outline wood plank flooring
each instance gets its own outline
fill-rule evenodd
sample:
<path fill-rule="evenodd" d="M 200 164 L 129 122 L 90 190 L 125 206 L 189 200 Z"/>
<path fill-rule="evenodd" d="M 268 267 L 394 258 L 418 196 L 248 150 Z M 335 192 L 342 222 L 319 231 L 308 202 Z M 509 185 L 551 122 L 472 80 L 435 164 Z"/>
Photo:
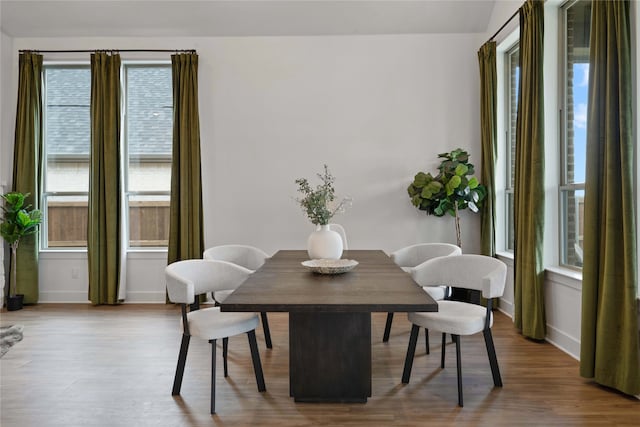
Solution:
<path fill-rule="evenodd" d="M 257 333 L 267 389 L 265 393 L 257 392 L 246 336 L 231 337 L 229 351 L 229 378 L 223 378 L 220 359 L 217 374 L 217 415 L 209 415 L 210 344 L 192 339 L 180 398 L 170 396 L 180 339 L 179 310 L 171 305 L 125 305 L 113 307 L 93 307 L 86 305 L 42 304 L 14 312 L 1 312 L 0 325 L 5 326 L 18 323 L 24 325 L 24 339 L 13 347 L 0 361 L 0 423 L 1 427 L 96 426 L 312 426 L 533 425 L 640 425 L 640 402 L 582 379 L 578 373 L 578 362 L 549 344 L 532 342 L 515 333 L 510 318 L 497 313 L 494 326 L 494 336 L 504 387 L 494 388 L 482 336 L 462 337 L 462 347 L 465 408 L 457 407 L 455 349 L 448 339 L 446 369 L 439 369 L 440 338 L 432 335 L 432 355 L 425 355 L 424 334 L 420 335 L 410 384 L 403 386 L 400 382 L 410 327 L 405 314 L 396 314 L 389 343 L 381 343 L 386 313 L 373 314 L 373 395 L 366 404 L 295 404 L 289 396 L 288 371 L 288 322 L 286 314 L 269 313 L 274 349 L 266 350 L 261 329 Z"/>

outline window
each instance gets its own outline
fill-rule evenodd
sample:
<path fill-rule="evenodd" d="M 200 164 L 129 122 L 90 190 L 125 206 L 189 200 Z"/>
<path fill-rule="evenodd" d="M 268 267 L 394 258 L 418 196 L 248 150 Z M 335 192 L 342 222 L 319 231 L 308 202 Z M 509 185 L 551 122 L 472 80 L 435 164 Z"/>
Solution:
<path fill-rule="evenodd" d="M 506 73 L 505 71 L 506 106 L 505 111 L 507 116 L 505 121 L 506 127 L 506 161 L 506 187 L 505 191 L 506 199 L 506 249 L 513 252 L 515 246 L 514 205 L 514 188 L 515 176 L 516 146 L 516 126 L 518 95 L 520 74 L 519 63 L 519 50 L 517 45 L 506 52 Z"/>
<path fill-rule="evenodd" d="M 560 263 L 567 266 L 582 267 L 583 226 L 584 222 L 584 189 L 586 162 L 586 127 L 589 69 L 589 49 L 591 1 L 580 0 L 567 3 L 561 8 L 564 26 L 564 36 L 561 45 L 563 70 L 560 79 L 562 83 L 562 109 L 561 148 L 562 158 L 560 184 L 560 216 L 561 232 Z"/>
<path fill-rule="evenodd" d="M 127 149 L 126 198 L 128 215 L 129 247 L 164 246 L 168 245 L 169 225 L 169 208 L 171 169 L 171 157 L 173 128 L 172 83 L 171 68 L 167 66 L 130 65 L 125 67 L 126 93 L 126 142 Z"/>
<path fill-rule="evenodd" d="M 48 247 L 73 247 L 86 246 L 87 236 L 87 220 L 90 142 L 90 89 L 91 79 L 89 66 L 45 66 L 44 71 L 44 161 L 43 210 L 45 214 L 43 246 Z"/>
<path fill-rule="evenodd" d="M 172 92 L 171 69 L 169 65 L 125 64 L 121 73 L 123 93 L 123 130 L 124 198 L 128 213 L 126 217 L 129 247 L 165 247 L 168 241 L 172 132 Z M 61 66 L 57 65 L 44 65 L 44 118 L 43 205 L 45 214 L 43 248 L 86 247 L 87 235 L 90 135 L 90 67 L 86 65 Z"/>

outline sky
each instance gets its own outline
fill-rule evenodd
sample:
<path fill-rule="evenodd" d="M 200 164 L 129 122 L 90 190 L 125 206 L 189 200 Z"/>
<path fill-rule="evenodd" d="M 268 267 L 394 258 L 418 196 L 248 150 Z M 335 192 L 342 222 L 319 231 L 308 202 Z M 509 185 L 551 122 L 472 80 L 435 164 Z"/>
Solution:
<path fill-rule="evenodd" d="M 585 182 L 586 148 L 586 131 L 587 111 L 588 89 L 589 63 L 576 63 L 573 66 L 574 110 L 574 119 L 573 123 L 574 137 L 574 156 L 575 168 L 574 183 Z"/>

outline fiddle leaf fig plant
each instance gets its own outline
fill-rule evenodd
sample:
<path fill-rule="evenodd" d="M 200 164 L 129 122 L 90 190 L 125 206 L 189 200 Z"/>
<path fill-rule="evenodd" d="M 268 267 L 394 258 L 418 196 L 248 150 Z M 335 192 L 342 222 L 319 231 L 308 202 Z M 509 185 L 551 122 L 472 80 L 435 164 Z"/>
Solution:
<path fill-rule="evenodd" d="M 468 162 L 470 157 L 467 151 L 458 148 L 450 152 L 438 154 L 438 158 L 442 159 L 438 169 L 438 173 L 435 177 L 430 173 L 418 172 L 407 190 L 412 203 L 417 209 L 425 211 L 428 215 L 443 216 L 447 213 L 455 218 L 456 236 L 458 246 L 462 247 L 460 232 L 460 222 L 459 211 L 469 208 L 472 212 L 477 213 L 487 193 L 486 187 L 480 183 L 474 175 L 475 171 L 474 165 Z"/>
<path fill-rule="evenodd" d="M 23 237 L 34 234 L 38 231 L 39 226 L 41 222 L 41 211 L 37 209 L 32 209 L 32 205 L 25 205 L 25 201 L 30 195 L 30 193 L 11 192 L 1 196 L 4 200 L 4 205 L 2 206 L 3 216 L 0 226 L 0 236 L 10 245 L 12 256 L 12 264 L 10 274 L 10 296 L 16 295 L 16 261 L 18 245 Z"/>

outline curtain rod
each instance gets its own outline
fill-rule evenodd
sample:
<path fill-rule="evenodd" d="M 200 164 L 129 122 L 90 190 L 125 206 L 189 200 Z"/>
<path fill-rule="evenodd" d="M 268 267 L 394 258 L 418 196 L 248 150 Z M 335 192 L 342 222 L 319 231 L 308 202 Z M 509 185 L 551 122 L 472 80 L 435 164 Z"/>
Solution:
<path fill-rule="evenodd" d="M 487 42 L 489 42 L 493 40 L 509 23 L 513 20 L 513 18 L 517 16 L 520 10 L 519 8 L 493 35 L 494 36 L 491 36 Z"/>
<path fill-rule="evenodd" d="M 104 49 L 82 50 L 49 50 L 27 49 L 19 50 L 19 53 L 29 52 L 46 53 L 92 53 L 102 51 L 127 52 L 164 52 L 187 53 L 196 53 L 196 49 Z"/>

